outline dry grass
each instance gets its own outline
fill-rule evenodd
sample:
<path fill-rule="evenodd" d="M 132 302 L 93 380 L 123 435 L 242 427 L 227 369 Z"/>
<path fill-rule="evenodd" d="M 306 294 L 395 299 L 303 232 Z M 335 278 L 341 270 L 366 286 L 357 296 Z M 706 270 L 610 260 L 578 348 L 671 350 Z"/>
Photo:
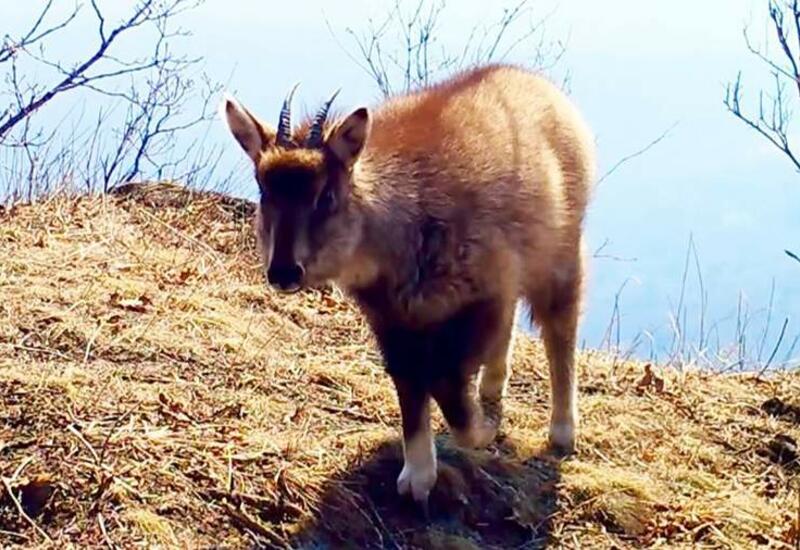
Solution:
<path fill-rule="evenodd" d="M 579 456 L 561 462 L 544 451 L 548 392 L 543 355 L 537 343 L 519 338 L 503 436 L 488 451 L 464 452 L 453 448 L 446 434 L 439 438 L 442 466 L 429 524 L 395 494 L 394 481 L 400 469 L 397 404 L 367 331 L 356 311 L 335 292 L 311 292 L 279 298 L 264 290 L 247 220 L 248 206 L 164 186 L 103 199 L 57 200 L 0 213 L 0 477 L 0 546 L 215 547 L 425 547 L 429 548 L 590 547 L 797 547 L 800 467 L 795 453 L 800 427 L 800 373 L 777 374 L 764 380 L 691 371 L 645 373 L 640 363 L 615 364 L 599 352 L 581 355 L 583 431 Z"/>

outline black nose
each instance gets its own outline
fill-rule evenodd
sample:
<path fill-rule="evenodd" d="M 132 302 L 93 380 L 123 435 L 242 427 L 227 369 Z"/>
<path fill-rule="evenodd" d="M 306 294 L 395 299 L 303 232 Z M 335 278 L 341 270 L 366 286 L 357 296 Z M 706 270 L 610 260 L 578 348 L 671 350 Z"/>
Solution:
<path fill-rule="evenodd" d="M 278 265 L 272 264 L 267 271 L 267 277 L 270 284 L 280 290 L 289 291 L 298 289 L 303 281 L 304 273 L 304 269 L 300 264 L 294 263 L 295 264 Z"/>

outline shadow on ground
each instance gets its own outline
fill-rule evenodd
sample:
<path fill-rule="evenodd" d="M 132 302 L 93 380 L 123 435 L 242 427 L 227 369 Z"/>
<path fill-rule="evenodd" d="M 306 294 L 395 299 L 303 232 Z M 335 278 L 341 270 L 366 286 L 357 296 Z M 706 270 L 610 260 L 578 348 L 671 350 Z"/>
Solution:
<path fill-rule="evenodd" d="M 487 450 L 465 451 L 454 448 L 445 435 L 436 439 L 439 456 L 439 478 L 430 498 L 428 519 L 419 508 L 408 499 L 397 496 L 395 482 L 402 465 L 402 452 L 399 442 L 387 442 L 355 461 L 343 475 L 328 482 L 315 518 L 304 527 L 292 541 L 292 546 L 300 549 L 334 548 L 543 548 L 549 545 L 551 521 L 558 501 L 559 460 L 543 451 L 522 457 L 508 437 Z"/>

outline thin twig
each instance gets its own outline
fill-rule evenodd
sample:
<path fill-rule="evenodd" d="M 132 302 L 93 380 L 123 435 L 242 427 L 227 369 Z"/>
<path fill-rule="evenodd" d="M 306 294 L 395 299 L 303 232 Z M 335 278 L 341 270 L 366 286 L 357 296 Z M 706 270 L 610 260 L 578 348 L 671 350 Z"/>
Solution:
<path fill-rule="evenodd" d="M 107 531 L 104 518 L 102 514 L 98 512 L 97 517 L 98 525 L 103 536 L 104 540 L 108 546 L 110 550 L 116 550 L 117 546 L 111 539 Z"/>
<path fill-rule="evenodd" d="M 644 154 L 666 138 L 670 133 L 678 124 L 677 120 L 652 141 L 642 148 L 634 152 L 623 157 L 618 161 L 596 181 L 595 186 L 597 187 L 610 176 L 626 163 Z"/>
<path fill-rule="evenodd" d="M 272 545 L 276 548 L 284 548 L 291 550 L 291 546 L 273 529 L 258 519 L 247 513 L 241 503 L 238 507 L 224 500 L 220 505 L 228 514 L 234 522 L 239 524 L 244 528 L 264 538 Z"/>
<path fill-rule="evenodd" d="M 797 510 L 795 530 L 795 549 L 800 550 L 800 481 L 797 485 Z"/>
<path fill-rule="evenodd" d="M 789 322 L 788 316 L 784 321 L 783 325 L 778 338 L 771 354 L 769 358 L 757 375 L 756 379 L 760 379 L 760 378 L 768 369 L 776 355 L 781 345 L 784 338 L 787 327 Z"/>
<path fill-rule="evenodd" d="M 99 457 L 97 453 L 93 447 L 84 437 L 76 427 L 71 423 L 67 428 L 89 451 L 93 458 L 95 464 L 99 464 Z"/>

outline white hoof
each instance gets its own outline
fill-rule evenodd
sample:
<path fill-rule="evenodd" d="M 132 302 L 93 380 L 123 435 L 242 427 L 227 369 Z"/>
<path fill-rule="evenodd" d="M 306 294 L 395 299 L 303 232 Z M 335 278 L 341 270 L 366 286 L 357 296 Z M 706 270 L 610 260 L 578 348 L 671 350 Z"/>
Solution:
<path fill-rule="evenodd" d="M 415 501 L 420 502 L 426 502 L 431 491 L 436 482 L 437 474 L 435 462 L 419 466 L 415 466 L 406 461 L 402 470 L 397 480 L 397 490 L 400 495 L 406 495 L 410 493 Z"/>
<path fill-rule="evenodd" d="M 563 423 L 551 423 L 550 427 L 549 438 L 550 444 L 554 449 L 563 453 L 570 454 L 574 453 L 576 448 L 576 432 L 574 423 Z"/>

